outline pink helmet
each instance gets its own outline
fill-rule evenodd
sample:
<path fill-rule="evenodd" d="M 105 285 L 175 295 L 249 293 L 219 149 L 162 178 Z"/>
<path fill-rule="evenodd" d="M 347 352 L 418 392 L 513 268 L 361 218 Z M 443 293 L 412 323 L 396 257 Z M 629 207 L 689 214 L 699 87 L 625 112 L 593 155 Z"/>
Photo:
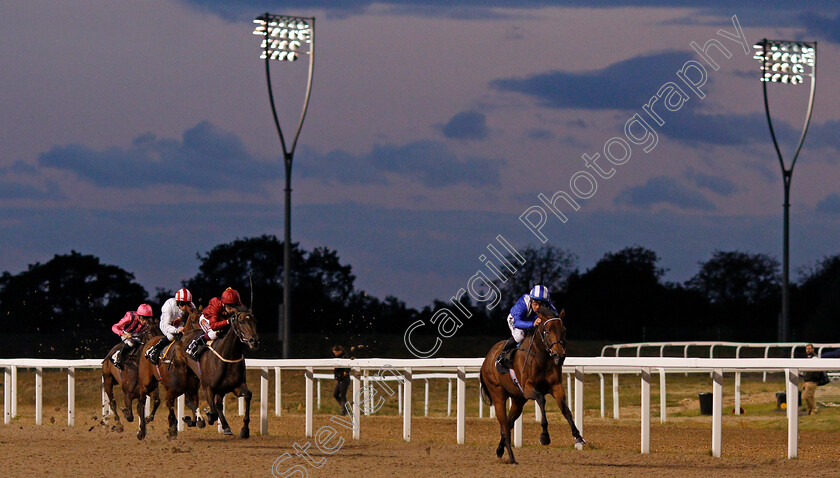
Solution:
<path fill-rule="evenodd" d="M 153 312 L 151 306 L 147 304 L 141 304 L 138 308 L 136 312 L 137 315 L 151 317 L 153 316 Z"/>
<path fill-rule="evenodd" d="M 192 300 L 192 295 L 188 289 L 184 288 L 183 288 L 181 289 L 180 289 L 176 292 L 175 297 L 176 301 L 183 302 L 191 302 Z"/>

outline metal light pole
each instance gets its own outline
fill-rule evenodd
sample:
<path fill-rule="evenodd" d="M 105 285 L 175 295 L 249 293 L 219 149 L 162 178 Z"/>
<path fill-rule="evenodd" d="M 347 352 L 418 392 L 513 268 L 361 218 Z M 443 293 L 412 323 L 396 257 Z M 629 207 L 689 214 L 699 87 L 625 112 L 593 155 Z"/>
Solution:
<path fill-rule="evenodd" d="M 810 122 L 815 96 L 817 43 L 764 39 L 753 46 L 758 50 L 753 58 L 761 63 L 763 93 L 765 110 L 772 140 L 777 153 L 782 173 L 784 190 L 783 255 L 783 274 L 782 313 L 780 318 L 779 341 L 786 342 L 790 340 L 789 267 L 789 232 L 790 188 L 794 166 L 802 147 Z M 786 168 L 777 140 L 771 119 L 767 91 L 767 83 L 778 83 L 788 85 L 801 85 L 806 77 L 810 77 L 810 95 L 804 124 L 790 166 Z"/>
<path fill-rule="evenodd" d="M 285 191 L 284 242 L 282 327 L 283 344 L 282 349 L 284 359 L 289 357 L 289 343 L 291 292 L 290 278 L 291 266 L 291 174 L 294 152 L 307 111 L 311 90 L 314 65 L 314 18 L 298 17 L 271 14 L 267 12 L 253 20 L 257 25 L 253 33 L 264 37 L 261 44 L 261 54 L 260 58 L 264 60 L 266 79 L 273 118 L 283 151 L 285 171 Z M 304 100 L 296 132 L 288 149 L 277 115 L 270 76 L 270 60 L 293 62 L 299 59 L 301 53 L 309 56 L 308 75 Z"/>

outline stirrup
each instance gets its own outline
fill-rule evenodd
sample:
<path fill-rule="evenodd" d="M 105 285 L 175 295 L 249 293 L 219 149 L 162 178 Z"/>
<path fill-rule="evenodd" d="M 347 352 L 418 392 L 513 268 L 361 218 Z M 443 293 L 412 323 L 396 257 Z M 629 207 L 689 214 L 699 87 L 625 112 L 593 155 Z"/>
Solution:
<path fill-rule="evenodd" d="M 153 346 L 147 350 L 145 354 L 145 357 L 153 364 L 157 365 L 158 361 L 157 358 L 158 352 L 157 354 L 156 346 Z"/>

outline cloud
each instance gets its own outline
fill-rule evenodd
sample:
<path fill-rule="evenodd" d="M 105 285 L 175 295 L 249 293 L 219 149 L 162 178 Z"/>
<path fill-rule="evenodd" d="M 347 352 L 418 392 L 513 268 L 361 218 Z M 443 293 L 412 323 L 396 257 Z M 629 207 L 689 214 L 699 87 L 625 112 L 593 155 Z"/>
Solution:
<path fill-rule="evenodd" d="M 478 140 L 485 139 L 488 135 L 488 129 L 486 121 L 486 116 L 482 113 L 471 110 L 457 113 L 445 124 L 440 128 L 446 138 L 455 139 Z"/>
<path fill-rule="evenodd" d="M 252 189 L 268 180 L 282 178 L 282 168 L 279 161 L 275 163 L 260 161 L 249 153 L 238 135 L 220 129 L 205 120 L 183 133 L 182 140 L 160 139 L 149 133 L 138 136 L 128 148 L 113 147 L 103 150 L 95 150 L 84 145 L 74 144 L 58 146 L 38 156 L 39 166 L 73 172 L 81 178 L 99 186 L 122 188 L 144 188 L 155 185 L 173 185 L 235 190 Z"/>
<path fill-rule="evenodd" d="M 836 150 L 840 150 L 840 135 L 837 134 L 840 129 L 840 120 L 830 120 L 823 123 L 810 125 L 803 147 L 822 147 Z M 835 158 L 833 155 L 828 158 Z"/>
<path fill-rule="evenodd" d="M 840 214 L 840 194 L 832 193 L 818 203 L 816 207 L 816 211 L 820 213 L 824 213 L 836 215 Z"/>
<path fill-rule="evenodd" d="M 639 56 L 616 63 L 599 70 L 579 73 L 556 70 L 536 74 L 521 78 L 506 78 L 493 80 L 489 86 L 504 92 L 516 92 L 535 98 L 544 106 L 554 108 L 577 108 L 598 110 L 609 109 L 638 109 L 648 101 L 662 83 L 675 79 L 675 72 L 687 61 L 694 58 L 692 53 L 676 51 L 669 51 Z"/>
<path fill-rule="evenodd" d="M 326 154 L 320 154 L 309 148 L 302 148 L 300 153 L 299 170 L 304 177 L 317 178 L 325 181 L 346 184 L 390 184 L 390 176 L 395 175 L 419 182 L 428 187 L 437 188 L 461 184 L 479 187 L 488 185 L 495 186 L 500 184 L 500 167 L 503 162 L 497 159 L 470 157 L 460 158 L 443 143 L 429 140 L 421 140 L 400 146 L 389 144 L 375 146 L 370 153 L 357 156 L 344 151 L 333 151 Z"/>
<path fill-rule="evenodd" d="M 723 196 L 727 196 L 735 192 L 739 189 L 737 185 L 725 177 L 706 174 L 690 171 L 686 174 L 686 178 L 692 181 L 698 187 L 709 190 L 715 193 Z"/>
<path fill-rule="evenodd" d="M 810 12 L 806 12 L 801 15 L 801 19 L 805 24 L 807 31 L 811 34 L 815 33 L 820 35 L 828 41 L 834 43 L 840 43 L 840 13 L 834 18 L 826 17 L 821 14 Z"/>
<path fill-rule="evenodd" d="M 753 113 L 741 115 L 735 114 L 706 114 L 681 111 L 668 118 L 664 118 L 666 122 L 661 131 L 667 136 L 695 144 L 710 144 L 731 146 L 758 143 L 766 143 L 771 141 L 765 113 Z M 787 123 L 776 120 L 773 124 L 777 138 L 781 144 L 798 139 L 798 133 Z"/>
<path fill-rule="evenodd" d="M 65 198 L 58 185 L 53 182 L 49 182 L 43 187 L 39 187 L 14 181 L 9 181 L 0 179 L 0 199 L 6 200 L 11 199 L 56 200 L 60 200 Z"/>
<path fill-rule="evenodd" d="M 661 176 L 649 179 L 644 185 L 631 187 L 619 193 L 615 200 L 616 204 L 624 204 L 643 209 L 647 209 L 658 204 L 670 205 L 683 210 L 693 210 L 710 211 L 715 210 L 715 205 L 700 193 L 685 186 L 672 178 Z"/>

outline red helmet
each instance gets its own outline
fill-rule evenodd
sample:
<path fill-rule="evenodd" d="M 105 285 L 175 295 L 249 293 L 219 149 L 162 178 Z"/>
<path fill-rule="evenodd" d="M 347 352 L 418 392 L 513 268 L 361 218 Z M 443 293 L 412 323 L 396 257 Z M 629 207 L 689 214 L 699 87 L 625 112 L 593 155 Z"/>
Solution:
<path fill-rule="evenodd" d="M 235 289 L 228 287 L 223 293 L 221 297 L 222 303 L 226 305 L 242 305 L 241 299 L 239 293 Z"/>
<path fill-rule="evenodd" d="M 188 289 L 184 288 L 182 288 L 176 292 L 175 297 L 176 301 L 181 302 L 191 302 L 192 300 L 192 295 Z"/>
<path fill-rule="evenodd" d="M 137 315 L 151 317 L 153 316 L 153 312 L 151 306 L 147 304 L 141 304 L 138 308 L 136 312 Z"/>

